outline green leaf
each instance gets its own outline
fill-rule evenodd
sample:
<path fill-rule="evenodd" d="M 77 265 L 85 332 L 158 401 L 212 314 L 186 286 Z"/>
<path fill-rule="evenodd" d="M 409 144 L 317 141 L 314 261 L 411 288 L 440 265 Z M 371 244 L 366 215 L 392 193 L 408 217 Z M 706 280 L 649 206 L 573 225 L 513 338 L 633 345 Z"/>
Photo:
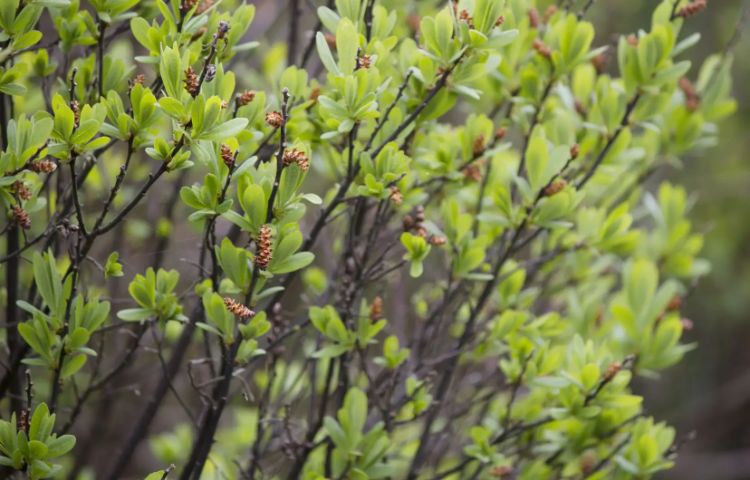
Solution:
<path fill-rule="evenodd" d="M 35 409 L 29 425 L 29 438 L 32 440 L 46 441 L 46 438 L 42 438 L 42 425 L 49 416 L 49 409 L 45 402 L 41 402 Z"/>
<path fill-rule="evenodd" d="M 95 119 L 88 119 L 90 120 L 83 121 L 75 131 L 71 139 L 71 143 L 78 145 L 83 145 L 90 141 L 98 132 L 101 124 Z"/>
<path fill-rule="evenodd" d="M 108 257 L 105 264 L 104 269 L 104 274 L 105 278 L 116 277 L 120 277 L 124 275 L 123 273 L 122 266 L 118 261 L 119 257 L 119 252 L 112 252 Z"/>
<path fill-rule="evenodd" d="M 565 387 L 570 384 L 570 380 L 560 376 L 545 376 L 536 378 L 531 382 L 535 385 L 553 389 L 560 389 Z"/>
<path fill-rule="evenodd" d="M 56 138 L 66 142 L 70 139 L 75 126 L 75 116 L 72 110 L 61 96 L 58 94 L 53 97 L 52 104 L 54 115 L 54 128 L 53 132 Z"/>
<path fill-rule="evenodd" d="M 286 258 L 279 262 L 272 262 L 268 270 L 275 274 L 283 274 L 299 270 L 311 264 L 315 260 L 315 255 L 310 252 L 300 252 Z"/>
<path fill-rule="evenodd" d="M 422 275 L 423 271 L 423 263 L 420 261 L 412 261 L 410 265 L 410 270 L 409 270 L 411 278 L 418 278 Z"/>
<path fill-rule="evenodd" d="M 339 59 L 339 68 L 341 73 L 345 75 L 351 74 L 356 67 L 358 50 L 359 50 L 359 35 L 353 23 L 348 18 L 343 18 L 338 24 L 336 32 L 336 42 L 337 52 Z"/>
<path fill-rule="evenodd" d="M 49 358 L 52 352 L 48 351 L 46 339 L 40 339 L 37 335 L 33 325 L 29 322 L 19 324 L 17 328 L 19 333 L 25 342 L 31 347 L 33 351 L 48 358 Z M 44 365 L 46 365 L 45 361 Z"/>
<path fill-rule="evenodd" d="M 326 432 L 336 446 L 344 448 L 348 446 L 351 446 L 351 442 L 349 442 L 346 434 L 339 423 L 329 416 L 325 416 L 323 424 Z"/>
<path fill-rule="evenodd" d="M 246 188 L 244 192 L 240 197 L 240 203 L 243 209 L 250 219 L 250 222 L 256 232 L 265 222 L 267 211 L 267 206 L 268 202 L 265 191 L 260 185 L 252 184 Z"/>
<path fill-rule="evenodd" d="M 177 48 L 166 48 L 162 50 L 159 70 L 165 90 L 169 96 L 179 100 L 182 97 L 183 87 L 182 83 L 183 79 L 182 62 Z"/>
<path fill-rule="evenodd" d="M 21 96 L 26 94 L 27 90 L 23 85 L 16 83 L 6 83 L 4 84 L 0 84 L 0 93 L 4 93 L 8 95 L 15 96 Z"/>
<path fill-rule="evenodd" d="M 333 57 L 324 35 L 322 32 L 317 32 L 316 37 L 316 45 L 319 56 L 323 64 L 328 72 L 335 75 L 341 75 L 341 72 Z"/>
<path fill-rule="evenodd" d="M 63 306 L 63 287 L 61 278 L 54 262 L 54 257 L 49 251 L 43 255 L 35 252 L 33 258 L 33 264 L 34 278 L 38 289 L 45 303 L 52 313 L 56 314 L 60 313 Z"/>
<path fill-rule="evenodd" d="M 321 359 L 326 358 L 335 358 L 342 355 L 350 350 L 350 347 L 344 345 L 335 344 L 326 346 L 312 354 L 312 357 Z"/>
<path fill-rule="evenodd" d="M 351 431 L 362 432 L 367 418 L 367 397 L 363 391 L 357 388 L 351 388 L 347 393 L 345 397 L 343 409 L 339 411 L 339 419 L 342 424 L 346 423 Z"/>
<path fill-rule="evenodd" d="M 25 49 L 34 45 L 38 43 L 42 38 L 42 32 L 36 30 L 32 30 L 19 35 L 15 38 L 13 42 L 12 47 L 16 51 Z"/>
<path fill-rule="evenodd" d="M 68 349 L 72 351 L 77 349 L 86 345 L 89 340 L 90 336 L 89 332 L 85 328 L 81 327 L 76 327 L 72 332 L 68 333 L 67 338 L 67 343 Z"/>
<path fill-rule="evenodd" d="M 322 7 L 318 7 L 317 12 L 319 18 L 322 24 L 330 31 L 336 31 L 337 24 L 340 20 L 340 16 L 336 12 L 329 8 L 324 6 L 320 6 Z"/>
<path fill-rule="evenodd" d="M 199 138 L 212 141 L 222 141 L 238 135 L 248 124 L 248 120 L 244 118 L 237 118 L 222 123 L 211 128 L 202 133 Z"/>
<path fill-rule="evenodd" d="M 184 119 L 186 112 L 184 105 L 179 101 L 174 98 L 170 97 L 164 97 L 159 100 L 159 106 L 171 117 L 175 119 L 180 120 Z"/>
<path fill-rule="evenodd" d="M 64 435 L 47 441 L 47 445 L 48 449 L 47 454 L 47 458 L 55 458 L 64 455 L 73 449 L 76 443 L 76 438 L 72 435 Z"/>
<path fill-rule="evenodd" d="M 84 365 L 86 361 L 86 354 L 78 354 L 71 357 L 66 357 L 64 364 L 61 370 L 61 379 L 66 379 L 68 378 L 80 370 Z"/>
<path fill-rule="evenodd" d="M 234 315 L 228 311 L 221 296 L 214 292 L 207 292 L 202 299 L 203 304 L 206 315 L 211 322 L 221 333 L 226 344 L 230 344 L 234 342 L 235 320 Z"/>
<path fill-rule="evenodd" d="M 529 143 L 526 154 L 526 167 L 528 174 L 529 183 L 534 193 L 540 190 L 547 184 L 546 172 L 549 161 L 549 155 L 546 138 L 541 134 L 533 134 Z"/>
<path fill-rule="evenodd" d="M 150 309 L 138 308 L 133 308 L 131 309 L 127 309 L 121 310 L 117 313 L 117 317 L 124 321 L 136 321 L 141 322 L 148 319 L 153 317 L 154 313 Z"/>
<path fill-rule="evenodd" d="M 600 375 L 600 371 L 598 367 L 593 363 L 589 363 L 582 369 L 580 375 L 581 379 L 581 383 L 583 386 L 585 391 L 589 391 L 598 383 Z"/>
<path fill-rule="evenodd" d="M 46 444 L 37 440 L 30 440 L 28 444 L 29 452 L 29 458 L 33 460 L 37 459 L 42 460 L 46 458 L 48 453 L 48 448 Z"/>

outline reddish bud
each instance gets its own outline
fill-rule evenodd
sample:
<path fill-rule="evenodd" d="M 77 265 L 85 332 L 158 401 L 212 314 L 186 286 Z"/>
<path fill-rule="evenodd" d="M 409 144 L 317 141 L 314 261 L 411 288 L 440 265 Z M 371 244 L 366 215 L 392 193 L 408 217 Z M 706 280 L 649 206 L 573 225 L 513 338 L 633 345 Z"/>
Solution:
<path fill-rule="evenodd" d="M 268 125 L 272 127 L 277 128 L 281 127 L 284 122 L 283 116 L 281 112 L 276 111 L 272 111 L 267 113 L 265 117 L 265 121 Z"/>

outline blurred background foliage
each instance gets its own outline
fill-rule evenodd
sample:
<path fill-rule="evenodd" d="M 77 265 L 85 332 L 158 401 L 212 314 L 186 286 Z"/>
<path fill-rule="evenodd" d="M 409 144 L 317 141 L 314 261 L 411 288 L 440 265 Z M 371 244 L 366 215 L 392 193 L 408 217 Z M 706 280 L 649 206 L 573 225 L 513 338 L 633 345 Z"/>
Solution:
<path fill-rule="evenodd" d="M 696 68 L 709 53 L 724 49 L 731 43 L 738 23 L 744 31 L 734 49 L 734 87 L 739 109 L 731 119 L 721 124 L 720 143 L 705 153 L 682 159 L 682 165 L 652 177 L 652 186 L 667 176 L 685 185 L 694 202 L 692 217 L 695 227 L 706 235 L 704 255 L 712 264 L 712 271 L 685 300 L 685 313 L 695 327 L 685 336 L 699 346 L 676 366 L 664 373 L 658 381 L 647 380 L 640 383 L 650 413 L 675 425 L 686 440 L 675 469 L 661 478 L 688 480 L 692 479 L 731 480 L 750 479 L 750 352 L 746 342 L 750 341 L 750 165 L 748 159 L 750 148 L 750 35 L 748 31 L 750 3 L 746 0 L 714 0 L 708 2 L 709 8 L 686 24 L 684 35 L 700 30 L 703 39 L 692 51 L 694 67 L 688 76 L 695 80 Z M 655 1 L 604 0 L 596 3 L 591 13 L 600 35 L 610 35 L 635 31 L 649 21 Z M 603 43 L 610 39 L 602 37 L 598 40 Z"/>

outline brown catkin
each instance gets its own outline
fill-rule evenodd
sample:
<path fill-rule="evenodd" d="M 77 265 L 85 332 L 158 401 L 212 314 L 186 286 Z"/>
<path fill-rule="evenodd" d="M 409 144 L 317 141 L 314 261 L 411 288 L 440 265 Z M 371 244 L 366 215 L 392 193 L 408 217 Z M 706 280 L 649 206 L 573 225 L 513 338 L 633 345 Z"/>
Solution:
<path fill-rule="evenodd" d="M 70 103 L 70 107 L 74 114 L 74 122 L 75 128 L 78 128 L 80 123 L 80 106 L 78 101 L 73 99 Z"/>
<path fill-rule="evenodd" d="M 600 53 L 595 56 L 591 59 L 591 63 L 599 74 L 604 73 L 606 69 L 609 62 L 609 56 L 605 53 Z"/>
<path fill-rule="evenodd" d="M 238 102 L 239 106 L 243 106 L 247 105 L 252 102 L 255 98 L 256 95 L 255 92 L 249 90 L 245 90 L 243 93 L 238 96 Z"/>
<path fill-rule="evenodd" d="M 473 163 L 463 168 L 463 172 L 465 179 L 475 182 L 479 182 L 482 178 L 482 174 L 481 170 L 477 164 Z"/>
<path fill-rule="evenodd" d="M 607 368 L 605 372 L 603 377 L 603 381 L 609 382 L 621 371 L 623 366 L 621 362 L 616 361 L 610 364 Z"/>
<path fill-rule="evenodd" d="M 272 233 L 269 225 L 266 224 L 261 227 L 257 240 L 257 252 L 254 261 L 256 266 L 262 270 L 266 270 L 268 267 L 272 259 Z"/>
<path fill-rule="evenodd" d="M 21 200 L 29 200 L 32 196 L 31 192 L 22 181 L 15 181 L 11 187 L 11 191 L 18 196 Z"/>
<path fill-rule="evenodd" d="M 369 314 L 369 318 L 371 322 L 376 322 L 382 318 L 383 306 L 383 301 L 380 296 L 376 296 L 373 300 L 372 305 L 371 303 Z"/>
<path fill-rule="evenodd" d="M 558 11 L 558 7 L 555 4 L 548 6 L 544 14 L 544 23 L 548 23 L 552 16 Z"/>
<path fill-rule="evenodd" d="M 195 97 L 198 95 L 200 86 L 198 77 L 191 66 L 188 66 L 184 73 L 185 77 L 184 82 L 186 91 L 192 96 Z"/>
<path fill-rule="evenodd" d="M 321 88 L 317 86 L 312 89 L 310 94 L 309 99 L 310 100 L 314 102 L 317 101 L 321 93 Z"/>
<path fill-rule="evenodd" d="M 432 246 L 436 246 L 437 247 L 445 245 L 447 243 L 447 239 L 443 236 L 439 235 L 432 235 L 429 240 L 429 242 Z"/>
<path fill-rule="evenodd" d="M 684 77 L 679 80 L 679 87 L 682 91 L 685 96 L 685 105 L 686 109 L 690 112 L 694 112 L 698 110 L 700 106 L 701 99 L 693 83 L 688 79 L 688 78 Z"/>
<path fill-rule="evenodd" d="M 180 5 L 180 9 L 183 13 L 187 12 L 195 6 L 198 2 L 197 0 L 183 0 Z"/>
<path fill-rule="evenodd" d="M 390 190 L 389 199 L 394 205 L 399 206 L 403 203 L 403 194 L 397 186 L 392 186 L 388 189 Z"/>
<path fill-rule="evenodd" d="M 460 13 L 458 19 L 459 17 L 459 20 L 467 24 L 470 28 L 474 28 L 473 18 L 468 11 L 469 10 L 463 9 Z"/>
<path fill-rule="evenodd" d="M 539 39 L 535 39 L 533 43 L 533 47 L 536 52 L 540 55 L 548 59 L 551 58 L 551 50 L 544 42 Z"/>
<path fill-rule="evenodd" d="M 308 171 L 310 167 L 310 164 L 309 159 L 306 154 L 305 156 L 304 154 L 297 160 L 297 164 L 300 169 L 304 172 Z"/>
<path fill-rule="evenodd" d="M 415 219 L 418 224 L 420 224 L 425 221 L 425 211 L 423 206 L 421 205 L 420 205 L 415 208 Z"/>
<path fill-rule="evenodd" d="M 27 231 L 31 226 L 31 220 L 28 213 L 19 205 L 14 205 L 12 208 L 13 218 L 18 225 Z"/>
<path fill-rule="evenodd" d="M 145 75 L 143 74 L 138 74 L 133 77 L 133 78 L 129 80 L 129 85 L 131 89 L 137 85 L 139 85 L 143 86 L 145 83 Z"/>
<path fill-rule="evenodd" d="M 510 466 L 504 465 L 506 466 L 495 466 L 489 469 L 489 476 L 496 478 L 508 478 L 513 472 L 513 468 Z"/>
<path fill-rule="evenodd" d="M 667 306 L 667 311 L 678 311 L 681 309 L 682 305 L 682 300 L 681 296 L 677 295 L 674 295 L 670 300 Z"/>
<path fill-rule="evenodd" d="M 706 0 L 694 0 L 682 8 L 677 12 L 677 17 L 686 18 L 697 14 L 704 10 L 707 6 Z"/>
<path fill-rule="evenodd" d="M 235 162 L 235 158 L 234 153 L 228 145 L 222 144 L 220 148 L 220 155 L 222 160 L 227 167 L 231 170 L 234 166 Z"/>
<path fill-rule="evenodd" d="M 402 226 L 404 231 L 409 231 L 413 229 L 415 225 L 415 223 L 414 218 L 410 215 L 406 214 L 402 219 Z"/>
<path fill-rule="evenodd" d="M 32 170 L 38 173 L 51 173 L 55 171 L 57 167 L 57 165 L 54 161 L 46 159 L 47 160 L 42 160 L 31 164 L 30 167 Z"/>
<path fill-rule="evenodd" d="M 272 111 L 267 113 L 266 112 L 265 121 L 268 125 L 272 127 L 277 128 L 281 127 L 283 123 L 283 116 L 281 112 L 277 111 Z"/>
<path fill-rule="evenodd" d="M 420 16 L 415 14 L 410 14 L 412 15 L 408 15 L 407 20 L 408 25 L 411 30 L 416 33 L 420 31 L 421 18 Z"/>
<path fill-rule="evenodd" d="M 480 135 L 474 139 L 472 146 L 472 151 L 474 156 L 476 157 L 481 155 L 485 152 L 486 148 L 485 142 L 486 142 L 484 135 Z"/>
<path fill-rule="evenodd" d="M 246 306 L 229 297 L 224 297 L 224 303 L 227 310 L 236 316 L 245 319 L 252 318 L 255 314 L 255 312 Z"/>
<path fill-rule="evenodd" d="M 196 14 L 200 14 L 204 12 L 214 5 L 214 1 L 212 0 L 205 0 L 201 1 L 197 9 L 196 10 Z"/>
<path fill-rule="evenodd" d="M 529 9 L 528 14 L 529 21 L 531 28 L 538 28 L 541 22 L 540 21 L 540 16 L 539 12 L 536 8 L 533 8 Z"/>
<path fill-rule="evenodd" d="M 372 61 L 371 56 L 366 54 L 363 54 L 357 57 L 357 68 L 360 69 L 368 69 L 371 67 Z"/>
<path fill-rule="evenodd" d="M 23 408 L 20 412 L 17 422 L 17 431 L 28 431 L 29 423 L 29 412 L 27 408 Z"/>
<path fill-rule="evenodd" d="M 551 197 L 561 192 L 568 185 L 566 181 L 562 179 L 556 179 L 551 182 L 545 187 L 543 192 L 546 197 Z"/>
<path fill-rule="evenodd" d="M 580 148 L 579 144 L 575 143 L 570 148 L 570 157 L 573 159 L 577 159 L 580 154 Z"/>
<path fill-rule="evenodd" d="M 590 474 L 594 468 L 596 464 L 596 458 L 593 452 L 587 451 L 580 457 L 579 464 L 582 473 L 586 474 Z"/>
<path fill-rule="evenodd" d="M 337 50 L 336 39 L 335 35 L 328 33 L 324 34 L 324 38 L 327 44 L 332 51 L 336 51 Z"/>
<path fill-rule="evenodd" d="M 310 165 L 309 160 L 306 154 L 302 151 L 298 149 L 293 148 L 291 149 L 285 149 L 283 156 L 283 162 L 285 166 L 289 166 L 293 164 L 297 165 L 302 171 L 307 171 Z"/>

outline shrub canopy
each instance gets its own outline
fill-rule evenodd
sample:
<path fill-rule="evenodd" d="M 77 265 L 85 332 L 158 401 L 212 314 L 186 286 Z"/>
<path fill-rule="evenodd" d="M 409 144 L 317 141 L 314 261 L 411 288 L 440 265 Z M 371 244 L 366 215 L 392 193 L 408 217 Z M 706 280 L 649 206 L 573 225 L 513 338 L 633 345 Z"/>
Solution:
<path fill-rule="evenodd" d="M 0 462 L 8 471 L 25 471 L 31 478 L 146 475 L 146 465 L 165 466 L 147 478 L 402 478 L 643 479 L 671 466 L 680 442 L 672 428 L 649 417 L 630 385 L 634 376 L 655 377 L 693 347 L 684 343 L 680 300 L 709 268 L 699 256 L 703 238 L 691 229 L 688 192 L 665 182 L 650 192 L 642 187 L 656 171 L 716 142 L 716 122 L 732 112 L 729 50 L 693 67 L 683 56 L 700 38 L 680 35 L 683 24 L 706 7 L 705 1 L 664 0 L 656 6 L 651 23 L 607 46 L 585 16 L 593 2 L 510 0 L 413 1 L 337 0 L 310 13 L 306 2 L 292 0 L 280 19 L 252 28 L 256 7 L 232 0 L 3 0 L 0 6 L 0 200 L 3 210 L 6 368 L 1 381 Z M 91 458 L 87 450 L 100 439 L 110 445 L 108 459 Z M 135 451 L 147 439 L 156 463 Z M 133 383 L 143 398 L 133 402 Z"/>

